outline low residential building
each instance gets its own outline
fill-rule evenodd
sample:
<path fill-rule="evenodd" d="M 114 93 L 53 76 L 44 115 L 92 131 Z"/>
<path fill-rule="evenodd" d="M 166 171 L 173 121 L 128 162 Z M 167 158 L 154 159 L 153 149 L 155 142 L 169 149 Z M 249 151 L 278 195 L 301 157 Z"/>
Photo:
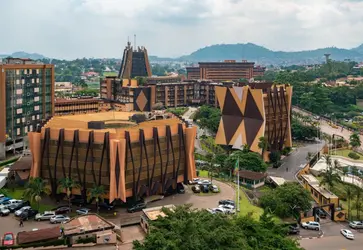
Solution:
<path fill-rule="evenodd" d="M 257 172 L 246 170 L 240 170 L 239 173 L 240 184 L 243 185 L 244 185 L 250 188 L 257 188 L 263 186 L 265 183 L 265 179 L 266 181 L 267 174 L 262 172 Z"/>
<path fill-rule="evenodd" d="M 48 228 L 47 228 L 29 231 L 25 231 L 17 233 L 17 243 L 18 245 L 23 244 L 27 244 L 39 242 L 44 242 L 48 241 L 55 240 L 61 237 L 61 230 L 59 226 Z"/>
<path fill-rule="evenodd" d="M 61 94 L 68 93 L 72 93 L 73 91 L 73 84 L 70 82 L 55 82 L 55 91 L 56 95 L 58 93 L 63 93 Z"/>
<path fill-rule="evenodd" d="M 141 228 L 146 232 L 144 233 L 149 233 L 150 231 L 150 224 L 149 226 L 150 221 L 152 221 L 156 220 L 160 217 L 165 217 L 166 215 L 162 210 L 163 208 L 170 209 L 171 211 L 176 208 L 175 207 L 174 205 L 165 205 L 167 206 L 163 206 L 148 208 L 142 210 L 142 213 L 140 217 L 140 224 Z"/>
<path fill-rule="evenodd" d="M 99 106 L 101 101 L 100 99 L 92 98 L 88 98 L 86 99 L 56 99 L 55 102 L 55 115 L 57 116 L 64 115 L 77 114 L 94 113 L 99 111 Z"/>

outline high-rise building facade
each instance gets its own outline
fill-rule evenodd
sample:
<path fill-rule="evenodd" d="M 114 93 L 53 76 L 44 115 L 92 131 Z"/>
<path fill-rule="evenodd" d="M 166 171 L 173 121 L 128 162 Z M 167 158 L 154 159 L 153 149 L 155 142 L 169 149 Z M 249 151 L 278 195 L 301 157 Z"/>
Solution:
<path fill-rule="evenodd" d="M 137 77 L 151 77 L 152 73 L 151 72 L 151 68 L 149 62 L 148 55 L 147 51 L 145 47 L 138 47 L 137 50 L 132 47 L 130 42 L 129 41 L 124 51 L 120 69 L 119 71 L 118 78 L 125 79 L 129 79 Z"/>
<path fill-rule="evenodd" d="M 24 137 L 26 137 L 28 132 L 35 130 L 43 121 L 50 118 L 54 113 L 54 65 L 40 63 L 27 59 L 7 58 L 0 63 L 0 159 L 6 158 L 6 151 L 14 152 L 18 149 L 22 149 L 24 145 Z"/>
<path fill-rule="evenodd" d="M 237 81 L 242 78 L 247 80 L 253 78 L 257 76 L 262 76 L 266 68 L 260 66 L 256 67 L 254 66 L 255 62 L 249 62 L 245 60 L 238 62 L 234 60 L 226 60 L 223 62 L 199 62 L 199 67 L 187 67 L 187 79 L 192 80 L 192 79 L 197 80 L 199 79 L 217 81 L 217 82 L 226 81 Z"/>

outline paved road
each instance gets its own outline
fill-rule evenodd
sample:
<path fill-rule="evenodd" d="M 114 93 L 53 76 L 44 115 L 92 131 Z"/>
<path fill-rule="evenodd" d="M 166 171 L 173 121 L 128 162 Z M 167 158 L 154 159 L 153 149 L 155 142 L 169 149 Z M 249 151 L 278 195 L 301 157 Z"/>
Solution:
<path fill-rule="evenodd" d="M 340 235 L 338 236 L 331 236 L 325 237 L 318 239 L 304 239 L 300 241 L 300 246 L 307 250 L 359 250 L 363 249 L 363 237 L 355 235 L 357 239 L 353 240 L 349 240 L 344 238 L 344 237 Z"/>
<path fill-rule="evenodd" d="M 271 176 L 281 177 L 286 179 L 287 180 L 291 181 L 295 180 L 295 175 L 299 169 L 300 170 L 307 162 L 306 158 L 309 151 L 310 152 L 316 152 L 320 150 L 321 150 L 324 145 L 324 142 L 322 142 L 318 143 L 308 144 L 303 147 L 300 147 L 296 149 L 293 153 L 286 157 L 282 160 L 282 165 L 278 168 L 277 169 L 273 168 L 268 169 L 268 174 Z"/>

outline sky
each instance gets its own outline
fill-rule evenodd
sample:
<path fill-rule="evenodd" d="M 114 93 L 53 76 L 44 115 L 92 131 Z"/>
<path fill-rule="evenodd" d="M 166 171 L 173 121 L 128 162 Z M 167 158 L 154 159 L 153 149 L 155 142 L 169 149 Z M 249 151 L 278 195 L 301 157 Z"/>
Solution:
<path fill-rule="evenodd" d="M 106 58 L 120 58 L 129 36 L 132 42 L 136 33 L 136 45 L 146 47 L 150 55 L 156 55 L 162 57 L 176 57 L 189 54 L 196 50 L 213 44 L 254 43 L 273 50 L 291 51 L 306 50 L 334 46 L 344 48 L 353 48 L 363 43 L 363 0 L 30 0 L 0 0 L 1 33 L 0 38 L 0 54 L 7 54 L 18 51 L 23 51 L 42 54 L 48 57 L 64 59 L 71 59 L 87 57 Z"/>

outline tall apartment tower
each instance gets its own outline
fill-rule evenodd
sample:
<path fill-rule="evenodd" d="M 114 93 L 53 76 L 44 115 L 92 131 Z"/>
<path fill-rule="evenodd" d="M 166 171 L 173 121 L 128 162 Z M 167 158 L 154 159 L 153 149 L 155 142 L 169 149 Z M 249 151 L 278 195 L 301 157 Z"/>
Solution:
<path fill-rule="evenodd" d="M 0 62 L 0 159 L 6 158 L 6 152 L 12 153 L 18 150 L 22 150 L 24 146 L 25 140 L 29 131 L 34 131 L 40 126 L 42 122 L 48 119 L 53 115 L 54 109 L 54 65 L 39 63 L 29 59 L 8 58 Z"/>
<path fill-rule="evenodd" d="M 144 47 L 137 47 L 137 51 L 135 45 L 135 51 L 132 47 L 130 42 L 128 42 L 126 48 L 124 49 L 122 61 L 118 76 L 118 78 L 123 79 L 129 79 L 134 78 L 138 76 L 143 77 L 151 77 L 152 74 L 148 58 L 148 54 L 146 48 Z"/>

